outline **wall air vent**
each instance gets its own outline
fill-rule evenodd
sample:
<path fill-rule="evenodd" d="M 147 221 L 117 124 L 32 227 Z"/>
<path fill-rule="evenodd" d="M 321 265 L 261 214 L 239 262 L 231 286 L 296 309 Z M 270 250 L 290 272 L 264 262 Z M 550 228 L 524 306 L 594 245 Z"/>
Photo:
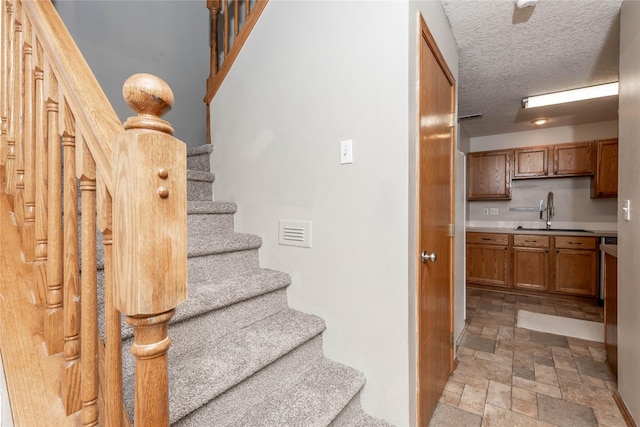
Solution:
<path fill-rule="evenodd" d="M 302 247 L 311 248 L 311 221 L 280 220 L 279 225 L 278 241 L 279 245 Z"/>

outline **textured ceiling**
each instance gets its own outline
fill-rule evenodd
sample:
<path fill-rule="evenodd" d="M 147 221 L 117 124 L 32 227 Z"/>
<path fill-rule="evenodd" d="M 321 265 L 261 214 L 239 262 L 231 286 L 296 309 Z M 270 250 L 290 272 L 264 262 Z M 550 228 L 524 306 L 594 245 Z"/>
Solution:
<path fill-rule="evenodd" d="M 461 125 L 470 137 L 523 131 L 539 128 L 530 122 L 539 117 L 549 118 L 551 122 L 541 127 L 553 127 L 617 119 L 618 96 L 548 107 L 541 107 L 524 110 L 521 106 L 521 99 L 527 96 L 617 81 L 619 50 L 619 12 L 622 0 L 539 0 L 534 7 L 518 9 L 513 0 L 444 0 L 443 5 L 459 47 L 459 73 L 458 80 L 459 102 L 458 117 L 481 113 L 483 118 L 462 120 Z"/>

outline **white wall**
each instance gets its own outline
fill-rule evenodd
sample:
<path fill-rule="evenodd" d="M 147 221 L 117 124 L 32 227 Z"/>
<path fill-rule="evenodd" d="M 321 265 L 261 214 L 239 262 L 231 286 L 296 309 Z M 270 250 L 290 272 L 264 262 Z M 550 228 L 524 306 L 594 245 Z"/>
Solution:
<path fill-rule="evenodd" d="M 640 22 L 640 2 L 625 0 L 621 9 L 620 62 L 619 129 L 619 190 L 618 289 L 618 390 L 636 423 L 640 422 L 640 372 L 638 365 L 640 358 L 640 311 L 637 306 L 640 299 L 640 285 L 638 281 L 640 274 L 640 228 L 638 224 L 640 220 L 640 175 L 639 171 L 640 159 L 640 34 L 637 23 Z M 623 201 L 628 199 L 632 201 L 631 221 L 623 221 L 621 208 Z"/>
<path fill-rule="evenodd" d="M 214 144 L 215 198 L 238 203 L 237 230 L 262 235 L 261 266 L 287 271 L 294 280 L 288 291 L 291 307 L 323 316 L 329 326 L 324 335 L 326 356 L 360 369 L 368 378 L 361 399 L 366 410 L 399 426 L 409 425 L 415 414 L 415 256 L 416 49 L 417 4 L 412 2 L 326 2 L 322 1 L 282 2 L 270 2 L 211 105 Z M 277 245 L 277 228 L 279 219 L 313 220 L 313 247 L 308 250 Z M 443 51 L 452 68 L 457 68 L 456 48 L 439 1 L 420 3 L 437 41 L 445 40 Z M 353 139 L 354 164 L 339 166 L 339 140 Z"/>
<path fill-rule="evenodd" d="M 206 144 L 206 107 L 202 100 L 206 92 L 206 79 L 209 74 L 209 13 L 204 0 L 171 0 L 154 2 L 142 1 L 106 1 L 56 0 L 55 6 L 121 120 L 125 120 L 133 114 L 123 101 L 122 88 L 124 81 L 132 74 L 143 72 L 154 74 L 165 80 L 172 88 L 175 98 L 173 109 L 164 118 L 171 123 L 175 131 L 174 135 L 190 146 Z"/>
<path fill-rule="evenodd" d="M 548 191 L 554 191 L 555 216 L 551 220 L 557 227 L 576 226 L 601 230 L 616 230 L 617 214 L 617 199 L 591 199 L 591 177 L 573 177 L 566 178 L 512 180 L 512 199 L 508 201 L 472 201 L 467 203 L 467 219 L 470 225 L 478 225 L 490 221 L 490 226 L 501 226 L 509 228 L 518 226 L 533 227 L 543 226 L 538 212 L 508 211 L 512 207 L 537 207 L 540 200 L 546 200 Z M 618 136 L 618 121 L 607 121 L 573 126 L 550 128 L 531 131 L 471 138 L 470 152 L 510 148 L 514 148 L 601 139 L 614 138 Z M 499 215 L 494 216 L 483 215 L 483 208 L 499 208 Z"/>

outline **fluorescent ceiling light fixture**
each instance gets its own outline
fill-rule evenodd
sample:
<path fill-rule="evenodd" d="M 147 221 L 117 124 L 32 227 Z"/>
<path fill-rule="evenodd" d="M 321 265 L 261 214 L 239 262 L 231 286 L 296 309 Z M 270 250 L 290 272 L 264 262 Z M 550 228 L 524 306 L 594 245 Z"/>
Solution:
<path fill-rule="evenodd" d="M 618 82 L 581 88 L 570 90 L 526 97 L 522 98 L 522 107 L 525 109 L 571 102 L 610 96 L 618 94 Z"/>

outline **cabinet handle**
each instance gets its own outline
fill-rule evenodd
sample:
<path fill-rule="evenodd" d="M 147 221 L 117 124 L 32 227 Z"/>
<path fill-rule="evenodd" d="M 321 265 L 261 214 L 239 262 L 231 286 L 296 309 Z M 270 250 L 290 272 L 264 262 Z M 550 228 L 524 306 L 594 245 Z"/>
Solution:
<path fill-rule="evenodd" d="M 507 251 L 508 249 L 508 247 L 505 247 L 504 250 Z"/>
<path fill-rule="evenodd" d="M 556 249 L 555 252 L 558 253 L 559 253 L 559 249 Z"/>
<path fill-rule="evenodd" d="M 549 250 L 547 249 L 545 249 L 545 253 L 549 253 Z"/>
<path fill-rule="evenodd" d="M 530 243 L 537 243 L 537 240 L 525 240 L 525 242 Z"/>
<path fill-rule="evenodd" d="M 485 241 L 489 241 L 493 239 L 489 238 L 483 237 L 482 240 Z"/>
<path fill-rule="evenodd" d="M 575 245 L 580 245 L 583 243 L 581 242 L 568 242 L 568 244 Z"/>

